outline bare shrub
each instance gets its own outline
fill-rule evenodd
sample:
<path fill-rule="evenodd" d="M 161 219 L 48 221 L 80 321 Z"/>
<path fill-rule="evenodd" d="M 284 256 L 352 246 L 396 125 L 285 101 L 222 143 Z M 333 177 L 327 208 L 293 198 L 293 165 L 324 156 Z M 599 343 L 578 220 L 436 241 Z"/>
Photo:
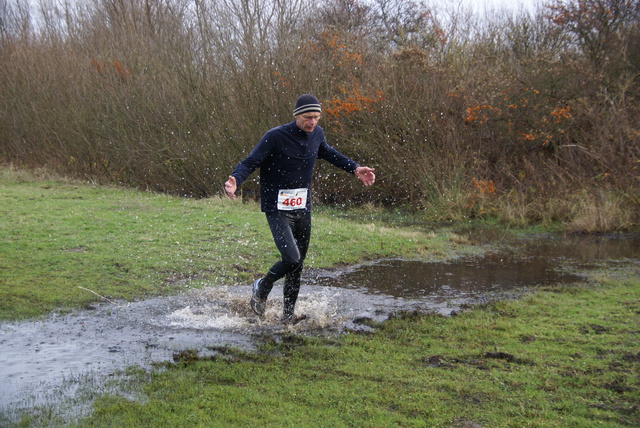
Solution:
<path fill-rule="evenodd" d="M 327 0 L 323 2 L 266 0 L 194 0 L 63 2 L 44 0 L 32 7 L 19 0 L 1 2 L 0 49 L 0 159 L 17 165 L 44 166 L 69 175 L 191 196 L 208 196 L 218 193 L 230 170 L 270 127 L 291 120 L 292 103 L 301 92 L 314 92 L 324 104 L 323 126 L 331 144 L 363 164 L 376 166 L 379 180 L 374 188 L 366 189 L 320 162 L 315 182 L 317 200 L 333 203 L 352 201 L 398 204 L 429 210 L 443 219 L 501 216 L 507 222 L 569 221 L 587 210 L 569 209 L 564 201 L 599 188 L 622 192 L 640 188 L 639 19 L 638 3 L 624 0 L 551 2 L 534 12 L 501 13 L 479 20 L 462 8 L 433 9 L 420 0 Z M 637 221 L 616 215 L 618 226 L 597 222 L 599 228 L 624 227 Z M 491 182 L 494 192 L 481 194 L 478 184 Z M 242 185 L 246 195 L 256 191 L 255 180 Z M 601 4 L 614 9 L 592 9 Z"/>

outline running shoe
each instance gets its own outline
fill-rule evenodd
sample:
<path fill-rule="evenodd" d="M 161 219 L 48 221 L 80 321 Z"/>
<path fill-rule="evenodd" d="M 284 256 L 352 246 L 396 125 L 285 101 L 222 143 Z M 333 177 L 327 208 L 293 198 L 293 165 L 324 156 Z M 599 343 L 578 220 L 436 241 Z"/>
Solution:
<path fill-rule="evenodd" d="M 307 316 L 303 314 L 303 315 L 294 316 L 293 314 L 286 314 L 281 318 L 281 322 L 286 325 L 295 325 L 304 320 L 307 319 Z"/>
<path fill-rule="evenodd" d="M 261 279 L 257 279 L 259 280 L 254 281 L 252 285 L 252 296 L 250 302 L 251 307 L 254 312 L 259 316 L 263 316 L 265 312 L 266 303 L 266 299 L 258 297 L 258 293 Z"/>

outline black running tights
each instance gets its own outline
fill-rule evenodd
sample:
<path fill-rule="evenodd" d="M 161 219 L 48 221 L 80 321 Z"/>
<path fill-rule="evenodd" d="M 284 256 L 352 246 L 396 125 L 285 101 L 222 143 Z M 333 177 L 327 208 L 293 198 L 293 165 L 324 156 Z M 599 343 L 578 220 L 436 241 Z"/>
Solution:
<path fill-rule="evenodd" d="M 272 233 L 274 241 L 281 255 L 281 259 L 273 265 L 261 283 L 259 292 L 260 298 L 266 298 L 272 289 L 274 282 L 285 276 L 285 282 L 283 291 L 284 297 L 284 312 L 292 314 L 297 299 L 300 287 L 300 278 L 304 260 L 309 246 L 311 227 L 311 213 L 303 211 L 277 211 L 266 213 L 266 217 Z"/>

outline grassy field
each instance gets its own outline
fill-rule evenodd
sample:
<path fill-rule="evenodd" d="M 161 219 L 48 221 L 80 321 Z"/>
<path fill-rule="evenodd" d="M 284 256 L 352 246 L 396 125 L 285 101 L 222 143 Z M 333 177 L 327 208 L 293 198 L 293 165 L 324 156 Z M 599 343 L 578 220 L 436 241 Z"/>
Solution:
<path fill-rule="evenodd" d="M 352 333 L 327 339 L 294 335 L 262 338 L 259 352 L 250 353 L 224 348 L 217 357 L 202 357 L 186 352 L 175 362 L 149 374 L 138 372 L 137 396 L 104 395 L 97 400 L 89 416 L 69 425 L 84 427 L 161 427 L 293 426 L 342 427 L 359 426 L 474 427 L 619 427 L 640 425 L 640 340 L 640 281 L 637 262 L 605 267 L 585 273 L 583 284 L 542 289 L 519 300 L 498 302 L 473 308 L 451 317 L 417 313 L 398 314 L 368 333 Z M 189 286 L 246 283 L 263 271 L 275 257 L 265 221 L 257 206 L 216 199 L 194 200 L 87 184 L 5 170 L 0 175 L 0 211 L 2 215 L 0 253 L 0 317 L 5 320 L 24 319 L 77 308 L 100 299 L 86 288 L 110 299 L 133 299 L 178 292 Z M 380 223 L 381 214 L 362 210 L 345 215 L 329 210 L 319 210 L 314 220 L 315 231 L 309 261 L 311 267 L 335 266 L 369 258 L 400 256 L 440 259 L 480 250 L 453 233 Z M 36 409 L 21 418 L 18 426 L 68 426 L 52 409 Z"/>

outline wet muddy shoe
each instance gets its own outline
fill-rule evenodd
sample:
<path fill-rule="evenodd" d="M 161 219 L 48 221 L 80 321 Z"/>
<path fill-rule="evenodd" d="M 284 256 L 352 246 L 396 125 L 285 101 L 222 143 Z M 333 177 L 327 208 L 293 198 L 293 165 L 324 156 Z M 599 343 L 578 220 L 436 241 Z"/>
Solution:
<path fill-rule="evenodd" d="M 252 296 L 250 302 L 251 307 L 254 312 L 259 316 L 263 316 L 265 311 L 266 303 L 266 299 L 261 298 L 258 296 L 258 292 L 261 279 L 257 279 L 252 285 Z"/>
<path fill-rule="evenodd" d="M 287 314 L 281 318 L 281 322 L 286 325 L 294 325 L 308 318 L 306 315 L 300 315 L 296 316 Z"/>

